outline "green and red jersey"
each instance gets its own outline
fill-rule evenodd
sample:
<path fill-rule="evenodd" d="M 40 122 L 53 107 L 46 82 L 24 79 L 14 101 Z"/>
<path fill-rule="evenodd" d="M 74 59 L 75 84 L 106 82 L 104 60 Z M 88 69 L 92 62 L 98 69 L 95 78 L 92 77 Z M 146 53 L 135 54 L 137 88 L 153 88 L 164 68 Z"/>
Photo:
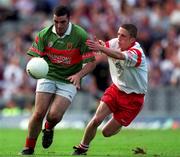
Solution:
<path fill-rule="evenodd" d="M 29 55 L 37 57 L 39 56 L 44 58 L 47 62 L 49 66 L 49 71 L 47 76 L 45 77 L 48 79 L 60 81 L 68 83 L 67 77 L 68 77 L 80 71 L 81 70 L 84 63 L 87 63 L 95 60 L 95 58 L 93 52 L 87 47 L 85 43 L 88 37 L 86 31 L 79 26 L 74 24 L 69 23 L 71 24 L 71 29 L 69 34 L 64 36 L 65 37 L 61 38 L 53 31 L 54 25 L 51 26 L 44 29 L 38 33 L 35 39 L 27 53 Z"/>

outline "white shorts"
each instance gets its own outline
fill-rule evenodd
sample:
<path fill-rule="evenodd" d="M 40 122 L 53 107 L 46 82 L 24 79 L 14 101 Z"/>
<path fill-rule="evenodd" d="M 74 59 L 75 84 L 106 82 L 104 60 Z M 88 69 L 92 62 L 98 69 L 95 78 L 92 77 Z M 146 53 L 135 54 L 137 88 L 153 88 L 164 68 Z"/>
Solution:
<path fill-rule="evenodd" d="M 71 103 L 73 99 L 77 92 L 77 91 L 76 87 L 72 84 L 62 83 L 64 82 L 55 81 L 47 79 L 40 79 L 37 81 L 36 92 L 43 92 L 52 93 L 68 98 Z"/>

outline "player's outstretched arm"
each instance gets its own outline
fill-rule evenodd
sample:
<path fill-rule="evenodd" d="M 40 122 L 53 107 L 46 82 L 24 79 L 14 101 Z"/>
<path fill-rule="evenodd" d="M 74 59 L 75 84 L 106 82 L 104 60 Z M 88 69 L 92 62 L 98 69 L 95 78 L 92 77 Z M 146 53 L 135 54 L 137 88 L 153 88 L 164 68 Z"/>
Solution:
<path fill-rule="evenodd" d="M 125 56 L 122 52 L 121 49 L 114 49 L 105 47 L 104 45 L 99 42 L 91 40 L 87 40 L 86 43 L 87 45 L 91 50 L 99 52 L 100 51 L 107 55 L 108 56 L 116 59 L 125 60 Z"/>

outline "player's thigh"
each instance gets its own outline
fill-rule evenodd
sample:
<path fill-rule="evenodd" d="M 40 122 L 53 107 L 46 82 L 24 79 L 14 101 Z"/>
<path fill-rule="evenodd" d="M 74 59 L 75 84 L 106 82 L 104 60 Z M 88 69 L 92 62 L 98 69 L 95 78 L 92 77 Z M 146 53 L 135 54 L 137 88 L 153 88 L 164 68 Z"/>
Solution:
<path fill-rule="evenodd" d="M 94 117 L 100 120 L 104 120 L 106 117 L 112 113 L 107 104 L 106 104 L 102 101 L 101 100 L 100 104 L 97 109 Z"/>
<path fill-rule="evenodd" d="M 54 81 L 47 79 L 39 79 L 37 82 L 36 90 L 35 107 L 35 111 L 38 112 L 42 113 L 46 113 L 50 105 L 51 101 L 53 98 L 55 91 L 55 81 Z"/>
<path fill-rule="evenodd" d="M 69 106 L 70 106 L 71 102 L 69 99 L 63 96 L 57 95 L 55 95 L 54 100 L 52 102 L 51 106 L 49 110 L 48 116 L 55 117 L 53 116 L 59 117 L 63 116 L 63 115 Z"/>
<path fill-rule="evenodd" d="M 35 109 L 34 111 L 39 113 L 42 114 L 46 114 L 47 111 L 50 105 L 51 101 L 53 97 L 53 94 L 51 93 L 37 92 L 36 91 L 35 102 Z"/>
<path fill-rule="evenodd" d="M 70 84 L 59 82 L 56 81 L 56 94 L 53 101 L 52 102 L 48 115 L 49 116 L 53 117 L 53 115 L 59 116 L 59 117 L 63 116 L 64 113 L 67 109 L 71 103 L 77 92 L 77 91 L 76 87 L 72 84 Z"/>
<path fill-rule="evenodd" d="M 77 92 L 77 89 L 75 85 L 61 82 L 56 81 L 56 95 L 62 96 L 68 99 L 69 99 L 70 102 L 72 102 Z"/>
<path fill-rule="evenodd" d="M 106 136 L 110 136 L 115 134 L 119 132 L 121 130 L 122 126 L 119 122 L 112 117 L 104 126 L 102 130 L 104 135 Z"/>

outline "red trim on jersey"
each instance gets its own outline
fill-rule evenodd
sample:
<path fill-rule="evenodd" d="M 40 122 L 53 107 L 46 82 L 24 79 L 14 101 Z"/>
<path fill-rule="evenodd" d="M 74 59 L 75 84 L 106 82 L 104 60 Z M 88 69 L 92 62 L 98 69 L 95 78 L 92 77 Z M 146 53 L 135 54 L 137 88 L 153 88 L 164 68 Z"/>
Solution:
<path fill-rule="evenodd" d="M 76 64 L 82 61 L 82 56 L 74 56 L 76 57 L 71 57 L 71 65 Z"/>
<path fill-rule="evenodd" d="M 81 60 L 82 62 L 82 55 L 80 53 L 80 49 L 76 49 L 64 50 L 60 50 L 50 47 L 45 47 L 45 50 L 50 60 L 54 63 L 58 64 L 71 65 L 79 63 Z"/>
<path fill-rule="evenodd" d="M 76 53 L 80 54 L 80 50 L 78 49 L 62 50 L 60 50 L 50 47 L 45 47 L 45 52 L 46 50 L 49 54 L 49 52 L 54 54 L 67 56 L 71 56 L 73 54 L 71 53 Z"/>
<path fill-rule="evenodd" d="M 132 59 L 133 57 L 131 52 L 129 53 L 127 53 L 129 58 Z"/>
<path fill-rule="evenodd" d="M 107 41 L 106 43 L 105 41 L 105 45 L 108 49 L 110 46 L 109 41 Z"/>
<path fill-rule="evenodd" d="M 39 41 L 39 37 L 37 35 L 35 38 L 35 42 L 37 45 Z"/>
<path fill-rule="evenodd" d="M 131 49 L 131 47 L 135 46 L 136 41 L 135 43 L 134 41 L 128 49 Z"/>
<path fill-rule="evenodd" d="M 92 52 L 85 52 L 87 53 L 83 54 L 83 57 L 82 55 L 83 60 L 94 57 L 94 53 Z"/>
<path fill-rule="evenodd" d="M 135 67 L 137 67 L 141 64 L 142 60 L 142 52 L 139 50 L 134 48 L 130 48 L 129 50 L 135 52 L 138 56 L 137 61 Z"/>
<path fill-rule="evenodd" d="M 71 65 L 76 64 L 82 61 L 82 56 L 80 54 L 76 53 L 71 54 L 71 56 L 69 55 L 70 56 L 66 55 L 58 55 L 50 53 L 47 53 L 48 58 L 50 59 L 52 63 L 67 65 Z"/>
<path fill-rule="evenodd" d="M 44 52 L 39 51 L 39 50 L 34 47 L 30 47 L 29 50 L 34 52 L 40 55 L 41 56 L 43 56 L 47 54 Z"/>
<path fill-rule="evenodd" d="M 82 55 L 81 56 L 80 51 L 79 49 L 63 50 L 59 50 L 54 48 L 46 47 L 45 48 L 45 52 L 42 52 L 37 49 L 33 47 L 32 47 L 28 50 L 30 50 L 40 55 L 41 56 L 47 55 L 49 59 L 50 59 L 52 63 L 68 65 L 71 65 L 76 64 L 82 61 L 82 60 L 94 57 L 94 56 L 93 52 L 89 52 Z"/>

